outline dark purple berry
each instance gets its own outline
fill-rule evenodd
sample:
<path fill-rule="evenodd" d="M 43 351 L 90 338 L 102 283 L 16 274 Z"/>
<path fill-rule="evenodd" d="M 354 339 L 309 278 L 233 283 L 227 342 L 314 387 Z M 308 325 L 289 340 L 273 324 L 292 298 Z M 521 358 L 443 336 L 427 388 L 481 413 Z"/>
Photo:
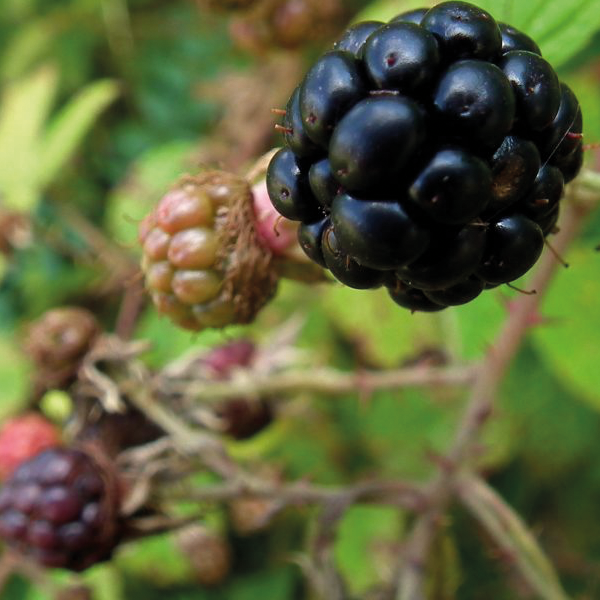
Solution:
<path fill-rule="evenodd" d="M 486 238 L 485 227 L 475 224 L 470 224 L 457 231 L 453 231 L 440 235 L 432 241 L 430 248 L 418 259 L 409 265 L 397 271 L 397 276 L 411 286 L 425 290 L 438 290 L 452 286 L 465 279 L 478 268 L 483 255 Z"/>
<path fill-rule="evenodd" d="M 520 130 L 527 131 L 539 131 L 550 125 L 556 116 L 560 105 L 560 86 L 558 78 L 550 64 L 540 56 L 531 52 L 517 50 L 506 53 L 498 63 L 511 84 L 516 98 L 516 116 Z"/>
<path fill-rule="evenodd" d="M 362 56 L 368 77 L 376 88 L 387 90 L 397 90 L 407 94 L 417 93 L 427 87 L 436 77 L 440 60 L 439 56 L 438 45 L 434 36 L 419 26 L 411 23 L 398 22 L 389 24 L 382 27 L 369 36 L 362 49 Z"/>
<path fill-rule="evenodd" d="M 3 489 L 4 498 L 0 507 L 0 534 L 13 549 L 49 567 L 59 567 L 79 571 L 108 558 L 118 542 L 120 532 L 118 486 L 115 477 L 105 466 L 101 467 L 87 452 L 68 448 L 54 448 L 45 451 L 21 465 L 12 477 L 7 480 Z"/>
<path fill-rule="evenodd" d="M 292 220 L 307 221 L 317 220 L 321 215 L 318 203 L 311 192 L 307 174 L 302 171 L 298 160 L 290 149 L 284 148 L 277 152 L 269 164 L 266 181 L 270 199 L 277 211 L 285 217 Z"/>
<path fill-rule="evenodd" d="M 323 153 L 323 149 L 312 141 L 308 136 L 305 131 L 300 110 L 299 98 L 300 90 L 298 86 L 290 98 L 286 108 L 286 113 L 283 121 L 285 142 L 298 158 L 310 158 L 318 156 Z"/>
<path fill-rule="evenodd" d="M 571 182 L 578 174 L 583 164 L 584 158 L 584 153 L 583 146 L 581 143 L 570 155 L 558 157 L 551 161 L 553 165 L 559 168 L 563 175 L 565 184 Z"/>
<path fill-rule="evenodd" d="M 541 254 L 544 243 L 543 232 L 535 222 L 520 214 L 516 213 L 491 224 L 487 232 L 486 247 L 480 268 L 477 273 L 481 278 L 490 283 L 508 283 L 524 275 L 535 263 Z"/>
<path fill-rule="evenodd" d="M 548 214 L 543 217 L 534 219 L 541 229 L 545 237 L 550 234 L 555 233 L 555 229 L 558 221 L 560 210 L 560 205 L 557 204 Z"/>
<path fill-rule="evenodd" d="M 477 60 L 463 60 L 455 63 L 442 75 L 433 96 L 433 105 L 440 122 L 451 137 L 475 148 L 497 148 L 511 129 L 515 115 L 515 100 L 510 83 L 502 71 L 493 64 Z"/>
<path fill-rule="evenodd" d="M 334 198 L 340 192 L 340 184 L 333 175 L 330 164 L 329 159 L 325 158 L 312 164 L 309 171 L 308 175 L 310 187 L 315 197 L 322 206 L 327 209 L 330 208 Z"/>
<path fill-rule="evenodd" d="M 581 108 L 575 95 L 566 84 L 561 83 L 561 97 L 559 109 L 552 123 L 539 134 L 538 142 L 542 158 L 551 162 L 559 161 L 576 150 L 578 146 L 582 145 L 582 133 L 583 126 Z"/>
<path fill-rule="evenodd" d="M 449 306 L 456 306 L 465 304 L 476 298 L 484 290 L 484 282 L 476 276 L 471 276 L 469 278 L 443 290 L 429 291 L 424 291 L 424 295 L 433 302 Z"/>
<path fill-rule="evenodd" d="M 498 24 L 502 38 L 502 54 L 515 50 L 520 50 L 532 52 L 541 56 L 541 52 L 538 46 L 529 36 L 515 28 L 507 24 L 499 22 Z"/>
<path fill-rule="evenodd" d="M 486 60 L 494 58 L 500 52 L 502 44 L 502 37 L 497 23 L 489 13 L 467 2 L 453 1 L 440 3 L 426 13 L 421 22 L 421 26 L 433 33 L 440 41 L 443 57 L 448 61 L 464 58 L 474 58 Z"/>
<path fill-rule="evenodd" d="M 485 162 L 472 154 L 457 148 L 448 148 L 437 153 L 419 174 L 409 189 L 409 197 L 417 206 L 438 222 L 448 224 L 457 224 L 464 223 L 482 212 L 486 207 L 492 196 L 492 174 Z"/>
<path fill-rule="evenodd" d="M 413 261 L 424 252 L 429 243 L 430 237 L 429 232 L 414 221 L 396 201 L 390 199 L 373 201 L 359 199 L 347 194 L 336 196 L 332 206 L 331 218 L 337 241 L 341 249 L 362 265 L 381 270 L 393 269 Z"/>
<path fill-rule="evenodd" d="M 335 233 L 332 227 L 328 227 L 323 234 L 322 243 L 322 252 L 327 267 L 335 278 L 346 286 L 357 289 L 367 289 L 380 287 L 383 283 L 385 277 L 385 273 L 360 265 L 347 254 L 343 252 L 337 241 Z"/>
<path fill-rule="evenodd" d="M 532 188 L 526 197 L 519 203 L 518 208 L 527 216 L 535 221 L 544 217 L 550 213 L 557 205 L 562 195 L 564 187 L 564 179 L 560 170 L 552 165 L 547 164 L 540 168 L 535 180 Z"/>
<path fill-rule="evenodd" d="M 323 267 L 326 267 L 325 261 L 323 257 L 322 246 L 322 240 L 325 229 L 331 224 L 329 218 L 325 218 L 320 221 L 308 224 L 302 223 L 298 229 L 298 241 L 300 246 L 307 256 L 312 260 Z"/>
<path fill-rule="evenodd" d="M 418 25 L 420 25 L 423 18 L 429 9 L 427 8 L 420 8 L 400 13 L 390 20 L 390 23 L 402 22 L 411 23 Z"/>
<path fill-rule="evenodd" d="M 316 143 L 326 148 L 335 126 L 338 122 L 351 107 L 368 93 L 364 79 L 359 68 L 359 64 L 353 56 L 343 51 L 333 51 L 323 55 L 309 71 L 301 85 L 299 100 L 303 125 L 307 135 Z"/>
<path fill-rule="evenodd" d="M 413 101 L 401 96 L 382 96 L 362 100 L 348 112 L 335 129 L 329 148 L 329 158 L 332 171 L 335 177 L 344 188 L 352 192 L 366 191 L 389 186 L 388 189 L 399 188 L 407 168 L 416 155 L 422 151 L 426 135 L 426 127 L 423 110 Z"/>
<path fill-rule="evenodd" d="M 375 31 L 385 24 L 379 21 L 365 21 L 356 24 L 349 27 L 338 41 L 334 44 L 333 49 L 348 52 L 358 58 L 366 39 Z"/>
<path fill-rule="evenodd" d="M 388 286 L 388 292 L 393 301 L 397 304 L 408 309 L 412 312 L 436 312 L 444 309 L 446 305 L 435 302 L 426 297 L 423 291 L 412 287 L 397 279 L 393 285 Z"/>

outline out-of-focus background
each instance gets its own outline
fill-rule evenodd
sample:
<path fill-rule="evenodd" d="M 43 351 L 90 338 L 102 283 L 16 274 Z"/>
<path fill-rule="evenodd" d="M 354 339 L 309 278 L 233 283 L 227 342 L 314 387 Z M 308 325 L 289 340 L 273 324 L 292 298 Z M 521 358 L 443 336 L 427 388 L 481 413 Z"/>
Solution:
<path fill-rule="evenodd" d="M 329 47 L 351 19 L 386 19 L 421 2 L 350 0 L 25 0 L 1 0 L 0 17 L 0 419 L 26 407 L 33 378 L 32 365 L 19 344 L 24 326 L 49 308 L 69 303 L 89 307 L 110 331 L 118 317 L 128 265 L 118 264 L 124 250 L 136 258 L 136 225 L 179 175 L 210 165 L 241 172 L 265 151 L 280 144 L 271 107 L 282 107 L 312 59 Z M 596 213 L 566 258 L 571 266 L 557 276 L 543 304 L 543 323 L 533 329 L 502 387 L 500 409 L 486 430 L 480 460 L 492 483 L 534 529 L 575 599 L 600 599 L 600 253 L 600 213 Z M 506 316 L 514 290 L 489 291 L 469 305 L 431 315 L 409 313 L 392 304 L 384 292 L 361 292 L 331 285 L 309 290 L 300 284 L 283 283 L 276 299 L 251 327 L 190 335 L 145 308 L 134 334 L 153 343 L 146 362 L 156 368 L 193 347 L 221 343 L 241 332 L 261 340 L 293 313 L 306 319 L 299 343 L 316 360 L 342 368 L 385 368 L 426 360 L 436 364 L 481 357 Z M 249 442 L 232 443 L 233 454 L 248 459 L 269 459 L 291 478 L 309 477 L 320 483 L 343 483 L 375 472 L 384 477 L 424 478 L 436 468 L 430 455 L 446 448 L 464 399 L 461 391 L 377 393 L 366 403 L 353 396 L 332 401 L 312 398 Z M 241 600 L 310 598 L 297 560 L 309 533 L 310 509 L 285 511 L 266 529 L 249 529 L 231 507 L 207 511 L 205 523 L 228 548 L 203 571 L 171 533 L 123 545 L 110 563 L 95 567 L 80 577 L 96 600 Z M 535 37 L 546 57 L 577 94 L 583 107 L 585 143 L 600 143 L 600 0 L 492 1 L 475 2 Z M 439 600 L 513 599 L 523 591 L 507 557 L 499 555 L 459 509 L 452 513 L 439 548 L 443 587 L 436 591 Z M 345 513 L 335 545 L 335 555 L 355 597 L 387 578 L 394 567 L 405 520 L 390 508 L 356 507 Z M 2 600 L 47 600 L 69 576 L 59 571 L 47 581 L 21 575 L 2 578 Z M 51 391 L 45 405 L 53 416 L 69 399 Z M 591 149 L 586 165 L 600 170 L 600 155 Z"/>

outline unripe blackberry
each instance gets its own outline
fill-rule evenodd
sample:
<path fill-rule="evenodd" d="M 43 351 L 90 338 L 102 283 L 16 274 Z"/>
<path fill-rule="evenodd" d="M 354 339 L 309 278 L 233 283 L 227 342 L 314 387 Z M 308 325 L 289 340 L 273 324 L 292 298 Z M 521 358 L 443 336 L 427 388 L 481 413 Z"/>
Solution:
<path fill-rule="evenodd" d="M 38 320 L 31 324 L 26 333 L 24 345 L 26 351 L 35 363 L 38 370 L 37 379 L 39 387 L 48 388 L 61 388 L 69 384 L 79 367 L 82 360 L 95 341 L 100 332 L 100 327 L 94 315 L 86 309 L 75 307 L 65 307 L 50 310 L 43 314 Z"/>
<path fill-rule="evenodd" d="M 490 14 L 466 2 L 452 1 L 396 15 L 388 24 L 372 21 L 355 24 L 313 65 L 290 99 L 284 120 L 286 146 L 274 157 L 266 177 L 272 205 L 286 217 L 300 221 L 299 242 L 308 257 L 350 288 L 366 289 L 385 285 L 396 303 L 412 310 L 432 311 L 471 301 L 483 290 L 521 277 L 537 262 L 547 234 L 554 230 L 564 185 L 577 175 L 583 160 L 581 107 L 571 89 L 561 83 L 533 40 L 507 23 L 497 23 Z"/>
<path fill-rule="evenodd" d="M 60 433 L 56 426 L 37 413 L 28 413 L 10 419 L 3 424 L 0 430 L 0 479 L 4 480 L 12 474 L 19 465 L 47 449 L 60 445 L 61 441 Z"/>
<path fill-rule="evenodd" d="M 0 491 L 0 536 L 16 551 L 33 559 L 46 567 L 57 567 L 80 571 L 96 563 L 109 558 L 119 539 L 119 492 L 117 480 L 111 468 L 96 452 L 93 457 L 89 452 L 72 448 L 55 448 L 47 450 L 21 465 Z"/>
<path fill-rule="evenodd" d="M 140 225 L 139 236 L 143 249 L 142 267 L 145 275 L 146 285 L 157 308 L 182 327 L 193 330 L 249 322 L 274 293 L 278 277 L 272 267 L 273 252 L 263 246 L 256 231 L 251 189 L 244 179 L 224 172 L 212 171 L 193 177 L 186 177 L 160 201 L 157 207 Z"/>

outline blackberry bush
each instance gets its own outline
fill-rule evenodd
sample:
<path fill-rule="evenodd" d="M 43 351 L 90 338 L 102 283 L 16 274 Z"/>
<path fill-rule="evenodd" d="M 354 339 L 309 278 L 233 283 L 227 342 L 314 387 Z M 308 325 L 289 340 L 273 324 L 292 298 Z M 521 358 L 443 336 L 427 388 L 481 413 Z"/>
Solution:
<path fill-rule="evenodd" d="M 119 537 L 118 515 L 119 495 L 114 474 L 86 451 L 72 448 L 53 448 L 45 451 L 21 465 L 4 485 L 0 494 L 0 536 L 17 551 L 48 567 L 59 567 L 79 571 L 110 557 Z"/>
<path fill-rule="evenodd" d="M 271 160 L 266 180 L 272 203 L 283 217 L 301 222 L 298 241 L 307 255 L 345 285 L 361 289 L 386 286 L 394 302 L 413 310 L 434 311 L 471 301 L 484 289 L 518 279 L 534 265 L 543 250 L 544 239 L 555 227 L 564 185 L 576 176 L 582 164 L 582 116 L 576 96 L 557 76 L 532 38 L 469 3 L 452 1 L 398 15 L 388 23 L 371 21 L 354 24 L 312 67 L 289 99 L 283 121 L 285 145 Z"/>

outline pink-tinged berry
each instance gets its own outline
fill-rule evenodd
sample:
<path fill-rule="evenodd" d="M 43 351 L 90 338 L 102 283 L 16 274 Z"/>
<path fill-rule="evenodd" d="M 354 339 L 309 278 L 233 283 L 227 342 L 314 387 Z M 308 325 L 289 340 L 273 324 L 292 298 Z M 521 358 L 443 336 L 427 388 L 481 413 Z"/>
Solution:
<path fill-rule="evenodd" d="M 247 367 L 251 364 L 256 352 L 256 346 L 249 340 L 243 339 L 239 339 L 224 345 L 214 347 L 203 360 L 203 364 L 210 370 L 211 377 L 215 379 L 226 379 L 233 369 L 243 367 Z"/>
<path fill-rule="evenodd" d="M 253 187 L 254 208 L 256 219 L 256 226 L 257 232 L 262 242 L 276 255 L 284 254 L 289 249 L 296 244 L 298 224 L 283 217 L 277 212 L 273 206 L 269 197 L 265 179 Z"/>
<path fill-rule="evenodd" d="M 118 513 L 120 498 L 118 480 L 108 461 L 95 450 L 93 457 L 90 452 L 73 448 L 52 448 L 21 464 L 0 491 L 0 537 L 17 552 L 28 557 L 45 566 L 81 571 L 98 562 L 108 559 L 119 540 L 120 524 Z"/>
<path fill-rule="evenodd" d="M 0 430 L 0 477 L 3 481 L 10 476 L 19 465 L 37 455 L 43 451 L 61 444 L 61 439 L 59 431 L 55 425 L 36 413 L 29 413 L 11 419 L 5 422 Z"/>

